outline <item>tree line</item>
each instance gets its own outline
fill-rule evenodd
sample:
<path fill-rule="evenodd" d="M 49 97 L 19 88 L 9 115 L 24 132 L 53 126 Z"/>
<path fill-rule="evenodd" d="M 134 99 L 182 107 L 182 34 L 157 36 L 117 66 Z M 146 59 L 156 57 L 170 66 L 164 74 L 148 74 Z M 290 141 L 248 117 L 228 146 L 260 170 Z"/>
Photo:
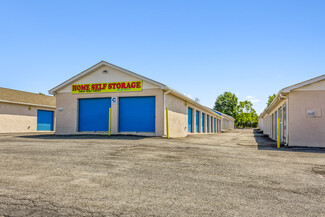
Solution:
<path fill-rule="evenodd" d="M 258 116 L 255 110 L 254 110 L 252 102 L 251 102 L 247 100 L 238 102 L 238 97 L 234 94 L 230 92 L 225 92 L 225 93 L 218 96 L 215 102 L 214 109 L 228 115 L 232 116 L 235 120 L 235 126 L 238 127 L 257 127 L 258 123 Z"/>

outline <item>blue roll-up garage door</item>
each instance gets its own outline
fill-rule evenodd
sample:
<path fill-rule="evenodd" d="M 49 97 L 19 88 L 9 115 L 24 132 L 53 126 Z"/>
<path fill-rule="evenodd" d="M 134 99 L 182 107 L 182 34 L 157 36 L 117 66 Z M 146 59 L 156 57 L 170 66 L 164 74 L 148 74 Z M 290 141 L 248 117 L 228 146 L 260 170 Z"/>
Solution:
<path fill-rule="evenodd" d="M 88 99 L 79 99 L 79 131 L 108 131 L 109 113 L 109 109 L 111 106 L 111 98 L 92 98 Z"/>
<path fill-rule="evenodd" d="M 203 134 L 205 130 L 204 127 L 204 116 L 205 118 L 204 113 L 202 113 L 202 119 L 201 117 L 202 123 L 202 132 Z"/>
<path fill-rule="evenodd" d="M 199 130 L 199 111 L 196 111 L 196 131 L 198 134 Z"/>
<path fill-rule="evenodd" d="M 40 131 L 53 131 L 53 111 L 38 110 L 37 113 L 37 130 Z"/>
<path fill-rule="evenodd" d="M 206 132 L 209 133 L 209 115 L 207 115 L 207 128 Z"/>
<path fill-rule="evenodd" d="M 119 132 L 155 132 L 155 103 L 155 96 L 150 96 L 148 97 L 123 97 L 119 98 Z"/>
<path fill-rule="evenodd" d="M 188 108 L 188 132 L 192 133 L 192 123 L 193 117 L 192 119 L 193 114 L 191 113 L 193 113 L 191 108 Z"/>

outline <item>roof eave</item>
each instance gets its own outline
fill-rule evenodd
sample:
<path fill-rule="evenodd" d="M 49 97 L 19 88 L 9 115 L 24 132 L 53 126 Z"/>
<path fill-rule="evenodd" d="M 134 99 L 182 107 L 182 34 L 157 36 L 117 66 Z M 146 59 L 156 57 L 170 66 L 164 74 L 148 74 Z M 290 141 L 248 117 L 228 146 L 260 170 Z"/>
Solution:
<path fill-rule="evenodd" d="M 163 84 L 143 76 L 128 70 L 112 64 L 105 61 L 100 61 L 100 62 L 89 68 L 76 75 L 64 82 L 53 88 L 49 90 L 49 94 L 53 95 L 56 94 L 57 91 L 67 86 L 77 80 L 87 75 L 96 69 L 103 66 L 107 66 L 123 72 L 127 74 L 138 78 L 143 80 L 160 87 L 162 89 L 166 89 L 167 86 Z"/>

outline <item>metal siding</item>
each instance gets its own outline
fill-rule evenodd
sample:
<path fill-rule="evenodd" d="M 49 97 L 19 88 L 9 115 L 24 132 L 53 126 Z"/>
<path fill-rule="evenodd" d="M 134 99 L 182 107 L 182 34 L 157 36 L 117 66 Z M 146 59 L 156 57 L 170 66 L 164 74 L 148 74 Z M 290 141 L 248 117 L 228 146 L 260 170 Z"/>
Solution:
<path fill-rule="evenodd" d="M 199 132 L 199 111 L 196 111 L 196 132 Z"/>
<path fill-rule="evenodd" d="M 53 131 L 53 111 L 37 110 L 37 130 L 40 131 Z"/>
<path fill-rule="evenodd" d="M 146 97 L 119 97 L 119 132 L 155 132 L 155 123 L 156 103 L 155 96 L 150 96 Z"/>
<path fill-rule="evenodd" d="M 192 109 L 190 108 L 188 108 L 188 132 L 192 133 L 192 119 L 193 121 L 192 114 L 193 116 L 192 112 Z"/>
<path fill-rule="evenodd" d="M 111 98 L 90 98 L 86 99 L 79 99 L 79 131 L 108 131 L 109 111 L 110 106 L 111 108 Z"/>

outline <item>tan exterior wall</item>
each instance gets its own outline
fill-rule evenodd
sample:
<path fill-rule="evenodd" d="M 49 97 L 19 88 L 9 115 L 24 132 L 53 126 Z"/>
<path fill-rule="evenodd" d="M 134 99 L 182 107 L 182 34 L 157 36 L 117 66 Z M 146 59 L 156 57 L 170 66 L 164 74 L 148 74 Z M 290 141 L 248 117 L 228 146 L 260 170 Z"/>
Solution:
<path fill-rule="evenodd" d="M 234 129 L 234 121 L 229 119 L 223 118 L 222 121 L 222 130 L 225 130 L 223 131 Z"/>
<path fill-rule="evenodd" d="M 49 108 L 32 106 L 24 105 L 9 103 L 4 103 L 0 102 L 0 133 L 14 133 L 35 132 L 39 132 L 41 131 L 37 131 L 37 110 L 42 110 L 55 111 L 55 109 L 53 108 Z M 55 112 L 54 114 L 54 123 L 55 121 Z M 55 122 L 54 125 L 55 127 Z"/>
<path fill-rule="evenodd" d="M 262 120 L 260 118 L 259 122 L 259 125 L 260 129 L 262 128 L 264 134 L 268 135 L 271 139 L 275 140 L 276 139 L 275 124 L 276 126 L 275 117 L 275 113 L 280 109 L 278 108 L 282 108 L 286 102 L 286 100 L 284 99 L 282 99 L 269 113 L 264 116 Z M 285 136 L 283 132 L 280 134 L 282 135 L 281 140 L 282 141 L 284 136 Z M 260 122 L 260 121 L 262 121 L 262 125 Z M 282 125 L 282 122 L 281 123 Z M 283 127 L 282 128 L 283 130 Z"/>
<path fill-rule="evenodd" d="M 168 107 L 169 136 L 172 137 L 183 137 L 187 136 L 188 132 L 187 133 L 188 127 L 188 119 L 187 115 L 188 113 L 186 104 L 185 106 L 185 101 L 178 98 L 168 93 L 165 97 L 165 105 L 167 109 Z"/>
<path fill-rule="evenodd" d="M 77 134 L 92 133 L 90 132 L 78 132 L 78 109 L 79 99 L 90 98 L 122 97 L 135 96 L 156 96 L 156 114 L 155 133 L 131 132 L 126 133 L 122 133 L 118 132 L 118 115 L 119 107 L 118 109 L 119 102 L 111 105 L 112 118 L 111 123 L 111 134 L 128 134 L 139 135 L 158 136 L 162 136 L 164 132 L 164 121 L 163 98 L 163 91 L 160 89 L 154 88 L 156 89 L 146 89 L 140 92 L 133 92 L 111 93 L 96 93 L 76 94 L 72 94 L 67 92 L 61 93 L 56 94 L 57 104 L 56 129 L 56 134 Z M 98 132 L 101 133 L 108 133 L 106 132 Z"/>
<path fill-rule="evenodd" d="M 325 110 L 325 90 L 320 90 L 318 91 L 294 91 L 290 93 L 289 98 L 289 146 L 304 146 L 325 147 L 325 118 L 324 114 Z M 310 110 L 311 109 L 317 111 L 319 117 L 314 118 L 306 117 L 306 109 Z"/>
<path fill-rule="evenodd" d="M 216 121 L 222 119 L 217 114 L 212 111 L 204 110 L 193 104 L 189 103 L 184 100 L 170 94 L 167 94 L 165 98 L 165 105 L 169 111 L 168 115 L 169 121 L 169 137 L 184 137 L 190 134 L 197 134 L 196 125 L 196 111 L 199 111 L 199 133 L 214 133 L 214 118 L 213 120 L 213 124 L 211 124 L 211 117 L 216 118 Z M 188 132 L 188 108 L 192 108 L 192 132 Z M 202 132 L 202 113 L 204 113 L 204 132 Z M 207 132 L 207 116 L 208 114 L 210 119 L 209 124 L 209 132 Z M 217 129 L 216 132 L 217 134 Z"/>
<path fill-rule="evenodd" d="M 258 121 L 258 129 L 263 130 L 263 118 L 259 118 Z"/>

